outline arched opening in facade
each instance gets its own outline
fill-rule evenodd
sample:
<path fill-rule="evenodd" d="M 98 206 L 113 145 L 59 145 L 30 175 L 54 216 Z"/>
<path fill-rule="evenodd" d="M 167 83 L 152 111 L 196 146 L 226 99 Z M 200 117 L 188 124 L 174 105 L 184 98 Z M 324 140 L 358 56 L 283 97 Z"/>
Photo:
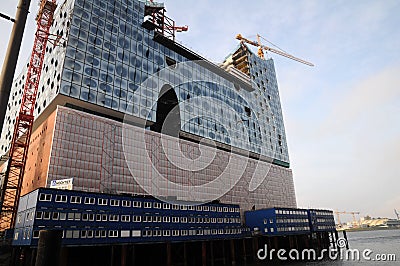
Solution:
<path fill-rule="evenodd" d="M 181 123 L 179 103 L 178 98 L 174 90 L 170 85 L 166 84 L 161 89 L 158 100 L 157 104 L 156 117 L 156 123 L 152 125 L 152 130 L 161 133 L 176 137 L 179 137 L 179 133 L 181 128 Z"/>

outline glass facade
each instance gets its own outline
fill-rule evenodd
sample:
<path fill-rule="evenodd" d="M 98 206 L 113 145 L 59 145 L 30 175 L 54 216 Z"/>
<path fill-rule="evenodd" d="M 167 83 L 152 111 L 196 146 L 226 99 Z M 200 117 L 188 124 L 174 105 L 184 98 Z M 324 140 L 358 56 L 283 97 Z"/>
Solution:
<path fill-rule="evenodd" d="M 59 46 L 48 46 L 38 93 L 35 116 L 39 116 L 57 96 L 66 96 L 85 104 L 91 103 L 105 115 L 111 110 L 145 121 L 150 125 L 158 122 L 160 105 L 159 100 L 164 86 L 171 86 L 179 104 L 179 123 L 181 132 L 200 139 L 204 138 L 229 148 L 252 153 L 252 158 L 220 149 L 215 149 L 215 157 L 209 166 L 199 171 L 182 170 L 170 163 L 165 152 L 196 157 L 200 145 L 190 141 L 166 137 L 167 149 L 163 149 L 160 134 L 149 130 L 146 135 L 145 143 L 148 149 L 139 149 L 143 144 L 134 137 L 124 140 L 124 127 L 122 123 L 59 107 L 57 114 L 47 178 L 47 185 L 53 180 L 74 177 L 74 187 L 80 190 L 92 191 L 145 194 L 153 192 L 154 186 L 151 182 L 155 175 L 153 167 L 144 165 L 145 157 L 157 158 L 156 170 L 174 183 L 195 185 L 210 182 L 226 171 L 227 177 L 236 177 L 226 181 L 231 189 L 220 197 L 224 202 L 239 203 L 244 210 L 256 205 L 264 207 L 278 206 L 295 207 L 296 203 L 292 175 L 289 165 L 289 159 L 273 59 L 262 60 L 249 51 L 250 89 L 240 85 L 226 72 L 209 62 L 202 64 L 182 55 L 179 51 L 187 48 L 171 49 L 155 40 L 153 31 L 141 27 L 145 19 L 145 3 L 135 0 L 115 0 L 111 1 L 89 0 L 64 0 L 57 9 L 51 33 L 61 36 Z M 3 128 L 0 155 L 8 151 L 13 132 L 13 127 L 19 106 L 26 74 L 24 70 L 14 83 L 5 124 Z M 222 187 L 214 186 L 200 192 L 208 199 L 220 194 Z M 170 187 L 157 187 L 157 195 L 168 195 Z M 124 152 L 134 151 L 135 161 L 129 160 Z M 181 197 L 187 201 L 190 195 L 182 192 Z M 132 134 L 141 133 L 140 129 L 132 128 Z M 144 184 L 139 187 L 136 178 L 142 179 Z M 204 151 L 214 152 L 204 146 Z M 184 157 L 180 157 L 179 162 L 184 163 Z M 270 161 L 280 162 L 271 166 Z M 257 159 L 258 154 L 267 157 Z M 177 142 L 180 146 L 179 150 L 175 148 Z M 227 163 L 231 159 L 234 166 Z"/>

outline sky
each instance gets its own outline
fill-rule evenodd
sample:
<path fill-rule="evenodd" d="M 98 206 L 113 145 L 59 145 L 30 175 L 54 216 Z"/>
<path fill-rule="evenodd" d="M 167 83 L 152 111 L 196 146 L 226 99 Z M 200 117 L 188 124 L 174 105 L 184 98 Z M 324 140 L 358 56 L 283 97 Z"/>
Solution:
<path fill-rule="evenodd" d="M 255 39 L 258 34 L 291 54 L 314 63 L 315 67 L 307 66 L 278 55 L 270 54 L 275 63 L 294 179 L 298 206 L 306 208 L 325 208 L 343 211 L 359 211 L 361 217 L 366 216 L 395 218 L 393 208 L 400 210 L 400 173 L 399 169 L 400 149 L 400 31 L 400 1 L 337 0 L 329 1 L 307 0 L 303 1 L 287 0 L 278 1 L 266 0 L 253 1 L 251 6 L 239 0 L 221 1 L 165 0 L 168 15 L 180 25 L 189 25 L 189 31 L 178 35 L 177 39 L 188 47 L 214 62 L 220 62 L 239 44 L 235 37 L 239 33 L 250 39 Z M 37 9 L 37 0 L 32 0 L 30 13 L 20 55 L 17 73 L 28 60 L 32 46 L 35 26 L 34 19 Z M 3 62 L 12 23 L 0 18 L 0 65 Z M 18 0 L 7 0 L 0 6 L 0 12 L 14 17 Z M 344 221 L 352 218 L 343 216 Z"/>

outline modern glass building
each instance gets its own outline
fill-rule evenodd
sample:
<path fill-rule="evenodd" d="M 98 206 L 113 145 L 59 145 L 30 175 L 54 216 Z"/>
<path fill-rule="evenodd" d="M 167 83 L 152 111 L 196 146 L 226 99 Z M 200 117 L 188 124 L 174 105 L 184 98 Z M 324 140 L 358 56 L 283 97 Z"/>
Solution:
<path fill-rule="evenodd" d="M 156 3 L 133 0 L 66 0 L 59 4 L 51 32 L 61 37 L 57 46 L 49 45 L 44 64 L 35 112 L 36 118 L 23 185 L 24 194 L 41 187 L 48 187 L 52 180 L 74 178 L 74 190 L 114 193 L 151 194 L 159 198 L 190 201 L 209 201 L 217 199 L 224 203 L 239 204 L 243 212 L 253 207 L 296 207 L 295 191 L 290 166 L 276 75 L 272 59 L 260 59 L 242 44 L 219 66 L 174 41 L 164 31 L 165 25 L 155 19 L 164 6 Z M 1 137 L 0 154 L 6 154 L 12 137 L 14 123 L 20 104 L 26 74 L 24 70 L 15 80 Z"/>

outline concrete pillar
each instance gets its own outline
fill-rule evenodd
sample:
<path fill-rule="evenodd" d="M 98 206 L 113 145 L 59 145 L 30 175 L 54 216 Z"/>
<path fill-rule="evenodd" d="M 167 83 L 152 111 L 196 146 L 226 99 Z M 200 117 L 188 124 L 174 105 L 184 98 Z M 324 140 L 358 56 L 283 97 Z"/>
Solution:
<path fill-rule="evenodd" d="M 35 266 L 55 266 L 59 265 L 60 260 L 60 256 L 62 237 L 62 230 L 41 230 L 39 234 L 39 240 L 38 245 L 36 262 Z"/>

